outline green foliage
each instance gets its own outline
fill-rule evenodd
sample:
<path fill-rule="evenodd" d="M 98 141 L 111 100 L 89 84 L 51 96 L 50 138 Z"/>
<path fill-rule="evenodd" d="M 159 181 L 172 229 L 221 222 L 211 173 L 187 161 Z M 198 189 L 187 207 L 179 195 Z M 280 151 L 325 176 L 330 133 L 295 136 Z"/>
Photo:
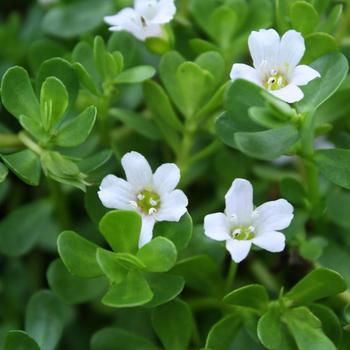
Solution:
<path fill-rule="evenodd" d="M 175 300 L 162 306 L 157 307 L 153 312 L 152 317 L 152 323 L 155 331 L 161 342 L 166 350 L 179 350 L 187 348 L 189 343 L 192 329 L 192 316 L 189 308 L 187 304 L 179 300 Z"/>
<path fill-rule="evenodd" d="M 133 18 L 109 30 L 104 18 L 134 5 L 132 0 L 59 0 L 53 3 L 8 1 L 1 7 L 0 38 L 2 45 L 0 56 L 1 101 L 0 112 L 0 350 L 90 349 L 95 350 L 185 350 L 192 349 L 215 350 L 349 350 L 349 327 L 350 243 L 349 236 L 350 185 L 349 56 L 348 10 L 345 4 L 328 0 L 201 0 L 175 1 L 176 15 L 169 23 L 150 24 L 148 16 L 153 17 L 152 6 L 140 17 L 135 11 Z M 226 241 L 216 241 L 207 237 L 246 227 L 233 216 L 215 227 L 202 226 L 207 214 L 223 212 L 229 217 L 229 203 L 243 210 L 247 206 L 243 198 L 224 198 L 233 180 L 249 179 L 253 186 L 256 208 L 251 221 L 252 237 L 261 233 L 261 207 L 267 211 L 265 224 L 286 237 L 284 251 L 273 254 L 253 244 L 248 257 L 238 265 L 231 262 Z M 296 76 L 292 66 L 270 67 L 266 56 L 278 49 L 262 42 L 255 46 L 250 36 L 252 31 L 273 28 L 281 35 L 290 30 L 300 31 L 305 43 L 305 52 L 299 64 L 310 66 L 321 75 L 308 83 L 305 71 Z M 152 215 L 155 220 L 150 241 L 140 247 L 140 236 L 147 213 L 136 208 L 142 190 L 156 192 L 160 205 Z M 282 85 L 298 83 L 303 94 L 296 103 L 288 103 L 267 90 L 267 79 L 276 75 L 283 75 Z M 143 153 L 155 173 L 151 180 L 141 164 L 125 164 L 121 157 L 133 150 Z M 263 59 L 260 67 L 266 76 L 256 76 L 256 71 L 240 65 L 243 79 L 230 80 L 232 64 L 257 64 L 257 56 Z M 108 208 L 104 207 L 99 189 L 103 178 L 110 173 L 116 188 L 110 190 Z M 292 223 L 286 228 L 290 217 L 272 209 L 282 197 L 294 206 Z M 182 189 L 188 199 L 187 212 L 177 221 L 180 208 L 171 189 Z M 136 29 L 162 30 L 162 35 L 139 40 L 132 32 Z M 175 173 L 156 167 L 174 162 L 181 172 L 179 181 Z M 286 54 L 290 60 L 298 51 L 291 39 Z"/>

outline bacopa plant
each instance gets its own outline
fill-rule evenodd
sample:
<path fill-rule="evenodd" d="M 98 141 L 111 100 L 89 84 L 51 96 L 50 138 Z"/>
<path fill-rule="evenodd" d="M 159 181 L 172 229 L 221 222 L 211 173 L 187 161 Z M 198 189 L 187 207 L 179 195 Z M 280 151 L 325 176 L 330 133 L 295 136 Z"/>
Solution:
<path fill-rule="evenodd" d="M 350 89 L 348 74 L 350 31 L 349 2 L 324 0 L 35 0 L 19 2 L 3 1 L 0 5 L 0 75 L 1 79 L 0 146 L 0 350 L 53 350 L 64 349 L 123 350 L 350 350 Z"/>

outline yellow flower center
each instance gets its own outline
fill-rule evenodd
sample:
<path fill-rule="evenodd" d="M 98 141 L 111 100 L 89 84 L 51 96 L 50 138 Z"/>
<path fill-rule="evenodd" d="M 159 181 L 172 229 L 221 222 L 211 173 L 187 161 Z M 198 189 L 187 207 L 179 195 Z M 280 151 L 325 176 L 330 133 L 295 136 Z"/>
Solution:
<path fill-rule="evenodd" d="M 283 74 L 282 74 L 276 70 L 272 69 L 270 72 L 270 76 L 267 79 L 264 84 L 264 86 L 266 89 L 271 91 L 280 89 L 286 86 L 288 83 L 286 79 Z"/>
<path fill-rule="evenodd" d="M 255 227 L 253 226 L 245 227 L 247 226 L 236 226 L 231 229 L 231 237 L 237 240 L 250 240 L 254 238 L 255 236 Z"/>
<path fill-rule="evenodd" d="M 144 190 L 138 194 L 136 203 L 142 212 L 148 215 L 154 214 L 160 207 L 160 198 L 158 194 L 148 190 Z"/>

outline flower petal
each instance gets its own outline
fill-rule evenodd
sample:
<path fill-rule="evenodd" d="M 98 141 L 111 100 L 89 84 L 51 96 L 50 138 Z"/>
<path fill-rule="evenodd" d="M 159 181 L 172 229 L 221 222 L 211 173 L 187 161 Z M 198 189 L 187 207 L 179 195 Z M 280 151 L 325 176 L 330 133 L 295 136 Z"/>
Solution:
<path fill-rule="evenodd" d="M 254 244 L 261 248 L 271 252 L 280 252 L 284 250 L 285 246 L 285 235 L 279 232 L 268 232 L 270 233 L 265 233 L 259 236 L 252 239 L 253 244 Z"/>
<path fill-rule="evenodd" d="M 299 101 L 304 97 L 304 93 L 302 91 L 297 85 L 293 84 L 289 84 L 281 89 L 270 91 L 269 92 L 275 96 L 288 103 L 293 103 Z"/>
<path fill-rule="evenodd" d="M 253 190 L 252 186 L 250 182 L 244 179 L 235 179 L 233 182 L 231 187 L 227 193 L 225 197 L 226 208 L 226 212 L 228 216 L 235 216 L 237 220 L 237 224 L 242 225 L 250 225 L 251 217 L 253 210 Z"/>
<path fill-rule="evenodd" d="M 273 68 L 276 62 L 279 47 L 280 43 L 280 39 L 279 35 L 276 30 L 272 29 L 264 30 L 266 29 L 262 29 L 258 31 L 252 31 L 248 39 L 248 44 L 251 55 L 253 60 L 253 65 L 257 70 L 263 66 L 269 70 Z"/>
<path fill-rule="evenodd" d="M 147 22 L 158 24 L 162 24 L 170 22 L 174 16 L 176 12 L 176 8 L 173 0 L 135 0 L 135 9 L 139 14 L 145 18 Z"/>
<path fill-rule="evenodd" d="M 155 24 L 149 23 L 145 26 L 142 22 L 141 17 L 134 9 L 130 8 L 125 8 L 115 15 L 113 16 L 106 16 L 104 19 L 106 23 L 107 23 L 113 26 L 109 28 L 112 31 L 126 31 L 134 35 L 138 39 L 142 41 L 149 37 L 160 36 L 164 33 L 163 32 L 159 25 Z"/>
<path fill-rule="evenodd" d="M 159 210 L 155 215 L 157 221 L 174 221 L 178 222 L 182 216 L 186 213 L 187 210 L 188 200 L 186 196 L 183 191 L 179 190 L 175 190 L 162 196 L 161 197 L 161 206 Z"/>
<path fill-rule="evenodd" d="M 305 50 L 305 44 L 304 39 L 300 33 L 294 30 L 289 30 L 282 36 L 281 40 L 278 57 L 279 67 L 287 73 L 291 73 L 300 61 L 304 54 Z"/>
<path fill-rule="evenodd" d="M 137 152 L 129 152 L 122 157 L 121 162 L 125 172 L 127 180 L 133 187 L 136 192 L 142 190 L 146 187 L 152 185 L 152 171 L 150 166 L 144 156 Z"/>
<path fill-rule="evenodd" d="M 156 171 L 153 176 L 153 183 L 154 189 L 160 194 L 164 194 L 173 191 L 176 187 L 180 180 L 180 171 L 176 164 L 171 163 L 167 163 L 160 166 Z"/>
<path fill-rule="evenodd" d="M 140 248 L 152 240 L 153 234 L 153 229 L 155 222 L 155 218 L 152 216 L 143 216 L 142 219 L 142 224 L 140 236 L 139 241 L 139 248 Z"/>
<path fill-rule="evenodd" d="M 300 86 L 302 86 L 307 84 L 314 79 L 320 77 L 320 73 L 314 69 L 306 65 L 299 65 L 294 70 L 292 78 L 291 83 Z"/>
<path fill-rule="evenodd" d="M 253 225 L 255 226 L 258 236 L 268 232 L 285 229 L 289 226 L 293 218 L 293 212 L 294 208 L 289 202 L 284 199 L 281 199 L 273 201 L 267 202 L 256 208 L 253 215 L 254 219 Z"/>
<path fill-rule="evenodd" d="M 108 24 L 114 26 L 121 26 L 126 23 L 127 23 L 133 18 L 137 18 L 138 16 L 137 12 L 133 9 L 128 7 L 123 9 L 116 14 L 111 16 L 106 16 L 104 17 L 104 21 Z"/>
<path fill-rule="evenodd" d="M 229 234 L 230 232 L 229 223 L 227 218 L 225 214 L 221 213 L 214 213 L 212 214 L 206 215 L 204 219 L 204 232 L 206 236 L 214 240 L 220 241 L 227 240 L 231 238 Z"/>
<path fill-rule="evenodd" d="M 246 258 L 250 250 L 251 246 L 251 241 L 245 240 L 235 240 L 231 239 L 226 242 L 226 248 L 229 252 L 232 258 L 237 264 Z"/>
<path fill-rule="evenodd" d="M 176 7 L 174 3 L 174 0 L 160 0 L 159 2 L 157 15 L 153 18 L 152 22 L 155 23 L 162 24 L 170 22 L 174 17 L 176 12 Z"/>
<path fill-rule="evenodd" d="M 233 64 L 232 69 L 230 75 L 231 80 L 233 81 L 239 79 L 244 79 L 261 86 L 262 85 L 259 79 L 258 73 L 256 69 L 245 64 Z"/>
<path fill-rule="evenodd" d="M 100 186 L 100 190 L 98 191 L 98 195 L 103 205 L 108 208 L 115 209 L 120 209 L 131 210 L 133 209 L 129 202 L 135 201 L 135 194 L 132 187 L 128 182 L 113 175 L 107 175 L 102 181 Z"/>

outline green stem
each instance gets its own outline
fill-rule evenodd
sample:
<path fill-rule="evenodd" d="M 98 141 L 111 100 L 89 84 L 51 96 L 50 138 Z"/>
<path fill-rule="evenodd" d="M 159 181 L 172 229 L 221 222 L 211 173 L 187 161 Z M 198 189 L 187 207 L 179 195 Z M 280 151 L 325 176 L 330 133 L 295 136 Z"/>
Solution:
<path fill-rule="evenodd" d="M 42 150 L 40 146 L 36 143 L 23 131 L 18 134 L 18 137 L 21 142 L 24 145 L 38 155 L 41 156 L 42 152 Z"/>
<path fill-rule="evenodd" d="M 204 298 L 197 298 L 190 300 L 187 301 L 193 312 L 199 311 L 205 309 L 217 309 L 226 310 L 230 308 L 230 305 L 225 304 L 225 303 L 220 300 L 213 298 L 207 297 Z"/>
<path fill-rule="evenodd" d="M 315 124 L 315 113 L 310 113 L 305 115 L 302 132 L 301 142 L 302 152 L 302 158 L 304 166 L 305 174 L 307 185 L 308 198 L 310 203 L 311 211 L 316 207 L 320 199 L 318 171 L 313 161 L 314 153 Z"/>
<path fill-rule="evenodd" d="M 213 141 L 213 142 L 203 149 L 193 156 L 190 160 L 190 164 L 192 164 L 201 160 L 209 156 L 220 148 L 222 144 L 220 141 L 216 140 Z"/>
<path fill-rule="evenodd" d="M 197 128 L 193 123 L 188 120 L 185 124 L 184 127 L 183 139 L 182 140 L 181 148 L 178 154 L 177 159 L 177 163 L 182 173 L 185 174 L 189 166 L 192 147 L 193 147 L 194 139 L 195 132 Z"/>
<path fill-rule="evenodd" d="M 23 146 L 23 144 L 19 138 L 17 134 L 0 133 L 0 148 L 22 148 Z"/>
<path fill-rule="evenodd" d="M 55 210 L 59 223 L 60 229 L 63 230 L 71 228 L 71 222 L 72 222 L 67 199 L 66 194 L 62 190 L 62 188 L 60 184 L 48 178 L 48 183 L 52 199 L 54 204 Z"/>
<path fill-rule="evenodd" d="M 228 273 L 226 280 L 225 294 L 226 294 L 231 291 L 236 274 L 238 265 L 233 261 L 231 261 Z"/>
<path fill-rule="evenodd" d="M 278 283 L 275 277 L 267 268 L 262 262 L 258 260 L 254 260 L 250 265 L 249 267 L 251 272 L 258 281 L 264 285 L 271 291 L 276 293 L 277 294 L 278 293 L 280 288 Z"/>

